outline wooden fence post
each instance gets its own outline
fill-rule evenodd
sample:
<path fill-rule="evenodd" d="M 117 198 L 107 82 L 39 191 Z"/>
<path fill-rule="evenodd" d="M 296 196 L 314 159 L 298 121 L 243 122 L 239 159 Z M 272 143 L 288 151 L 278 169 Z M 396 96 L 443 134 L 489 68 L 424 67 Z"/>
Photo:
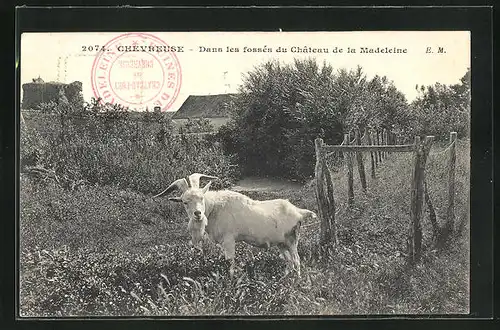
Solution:
<path fill-rule="evenodd" d="M 383 132 L 383 137 L 382 135 L 383 143 L 384 145 L 388 145 L 388 139 L 387 141 L 388 136 L 387 131 L 384 127 Z M 383 153 L 384 159 L 387 158 L 387 152 L 385 152 Z"/>
<path fill-rule="evenodd" d="M 415 139 L 415 147 L 414 168 L 411 187 L 411 197 L 410 216 L 411 218 L 408 235 L 408 260 L 410 264 L 414 264 L 420 261 L 421 255 L 422 239 L 421 216 L 422 212 L 425 176 L 425 167 L 428 154 L 433 140 L 433 136 L 427 136 L 423 144 L 421 145 L 419 135 Z"/>
<path fill-rule="evenodd" d="M 454 207 L 455 193 L 455 178 L 456 156 L 456 146 L 457 132 L 450 132 L 450 144 L 448 169 L 448 204 L 446 225 L 447 227 L 447 233 L 449 234 L 453 232 L 455 219 Z"/>
<path fill-rule="evenodd" d="M 372 130 L 370 130 L 371 132 L 372 145 L 376 145 L 376 131 Z M 377 151 L 373 152 L 372 153 L 374 157 L 375 163 L 375 167 L 378 167 L 379 160 L 378 159 L 378 155 Z"/>
<path fill-rule="evenodd" d="M 323 165 L 326 183 L 326 196 L 328 203 L 327 211 L 325 222 L 325 231 L 323 236 L 323 241 L 327 248 L 325 252 L 337 244 L 337 235 L 335 217 L 335 204 L 333 184 L 333 179 L 330 171 L 327 165 L 325 156 L 323 159 Z"/>
<path fill-rule="evenodd" d="M 322 155 L 321 151 L 321 147 L 323 143 L 323 139 L 318 138 L 316 139 L 315 140 L 315 147 L 316 161 L 315 170 L 316 188 L 315 192 L 318 205 L 318 215 L 321 219 L 324 217 L 323 212 L 323 208 L 321 204 L 323 192 L 323 187 L 321 177 L 322 172 L 321 165 L 321 159 Z"/>
<path fill-rule="evenodd" d="M 359 175 L 360 180 L 363 191 L 366 192 L 367 190 L 366 178 L 365 171 L 362 154 L 359 150 L 358 152 L 355 153 L 356 155 L 357 164 Z M 361 145 L 361 140 L 359 128 L 355 128 L 355 144 L 357 145 Z"/>
<path fill-rule="evenodd" d="M 371 165 L 371 178 L 374 179 L 375 179 L 375 162 L 373 150 L 371 153 L 370 151 Z M 372 145 L 371 130 L 368 130 L 367 126 L 365 129 L 365 135 L 367 138 L 367 143 L 368 145 Z"/>
<path fill-rule="evenodd" d="M 347 184 L 348 188 L 348 205 L 352 207 L 354 200 L 353 179 L 353 166 L 352 153 L 350 152 L 344 152 L 344 157 L 347 164 L 348 176 Z M 344 145 L 349 145 L 350 143 L 350 135 L 345 133 L 344 138 Z"/>
<path fill-rule="evenodd" d="M 328 169 L 322 148 L 324 144 L 322 139 L 319 138 L 315 140 L 316 162 L 315 172 L 316 182 L 316 195 L 318 207 L 318 214 L 320 217 L 321 224 L 320 243 L 320 251 L 324 257 L 332 244 L 336 244 L 337 238 L 335 224 L 335 205 L 333 193 L 333 183 L 329 169 Z"/>
<path fill-rule="evenodd" d="M 381 145 L 380 133 L 378 129 L 376 129 L 376 139 L 377 145 Z M 380 164 L 382 161 L 382 152 L 380 151 L 378 151 L 378 158 Z"/>
<path fill-rule="evenodd" d="M 382 146 L 386 145 L 384 137 L 385 137 L 384 130 L 382 130 L 380 134 L 381 134 L 381 145 L 384 145 Z M 381 158 L 385 160 L 385 151 L 382 151 L 381 156 L 383 157 Z"/>
<path fill-rule="evenodd" d="M 408 235 L 408 253 L 409 263 L 412 264 L 418 260 L 421 248 L 421 240 L 422 234 L 418 207 L 419 203 L 418 198 L 418 184 L 421 182 L 420 177 L 421 167 L 420 162 L 421 156 L 420 137 L 416 135 L 415 140 L 414 167 L 412 179 L 411 188 L 410 223 Z"/>

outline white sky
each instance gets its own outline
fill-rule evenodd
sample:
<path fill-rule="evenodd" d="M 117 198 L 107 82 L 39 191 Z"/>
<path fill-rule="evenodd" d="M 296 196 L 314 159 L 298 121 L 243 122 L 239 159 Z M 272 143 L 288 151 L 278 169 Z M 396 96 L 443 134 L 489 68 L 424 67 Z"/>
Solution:
<path fill-rule="evenodd" d="M 177 110 L 189 95 L 202 95 L 235 92 L 241 81 L 242 74 L 252 69 L 252 67 L 269 59 L 278 59 L 284 62 L 291 62 L 295 58 L 317 57 L 318 63 L 327 62 L 337 69 L 344 68 L 349 69 L 361 65 L 369 79 L 375 75 L 386 76 L 395 83 L 396 87 L 405 94 L 409 101 L 413 100 L 417 94 L 414 85 L 429 85 L 438 82 L 446 84 L 458 83 L 470 65 L 470 35 L 468 31 L 382 32 L 363 32 L 170 32 L 148 33 L 161 39 L 170 46 L 184 46 L 184 53 L 176 53 L 181 68 L 182 80 L 178 96 L 169 110 Z M 78 80 L 82 82 L 84 98 L 89 101 L 93 95 L 91 84 L 91 74 L 96 52 L 82 52 L 82 46 L 103 45 L 122 33 L 24 33 L 21 39 L 21 85 L 39 76 L 46 81 L 58 81 L 68 83 Z M 359 54 L 359 47 L 388 47 L 407 48 L 407 54 Z M 329 48 L 330 54 L 319 54 L 291 53 L 290 47 L 302 47 Z M 227 52 L 217 53 L 199 52 L 199 46 L 210 47 L 238 47 L 241 52 L 233 53 Z M 269 53 L 246 53 L 242 52 L 244 46 L 251 47 L 270 47 L 274 51 Z M 288 53 L 278 53 L 274 50 L 280 46 L 289 48 Z M 157 69 L 147 75 L 152 79 L 156 79 L 160 76 Z M 344 48 L 344 53 L 332 53 L 333 47 Z M 357 53 L 348 55 L 347 46 L 356 49 Z M 437 47 L 443 47 L 446 53 L 438 54 Z M 432 47 L 435 53 L 426 54 L 427 47 Z"/>

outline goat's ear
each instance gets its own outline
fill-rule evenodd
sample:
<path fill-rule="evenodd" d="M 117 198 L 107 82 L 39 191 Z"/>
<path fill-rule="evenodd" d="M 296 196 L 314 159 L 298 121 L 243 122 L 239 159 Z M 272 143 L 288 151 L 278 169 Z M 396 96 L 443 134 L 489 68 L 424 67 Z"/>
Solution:
<path fill-rule="evenodd" d="M 208 191 L 211 185 L 212 181 L 210 181 L 203 187 L 202 191 L 204 194 Z"/>
<path fill-rule="evenodd" d="M 171 198 L 167 198 L 171 201 L 178 202 L 182 202 L 182 199 L 179 197 L 169 197 Z"/>

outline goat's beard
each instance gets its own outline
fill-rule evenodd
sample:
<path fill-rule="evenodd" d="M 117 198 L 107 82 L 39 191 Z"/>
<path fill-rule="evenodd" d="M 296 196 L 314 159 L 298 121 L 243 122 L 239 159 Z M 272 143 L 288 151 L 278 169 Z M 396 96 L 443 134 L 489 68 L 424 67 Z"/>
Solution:
<path fill-rule="evenodd" d="M 205 233 L 205 228 L 208 224 L 208 220 L 206 216 L 202 215 L 199 219 L 195 218 L 191 218 L 189 221 L 188 225 L 188 229 L 191 235 L 192 239 L 192 243 L 196 245 L 198 242 L 202 240 L 203 236 Z"/>

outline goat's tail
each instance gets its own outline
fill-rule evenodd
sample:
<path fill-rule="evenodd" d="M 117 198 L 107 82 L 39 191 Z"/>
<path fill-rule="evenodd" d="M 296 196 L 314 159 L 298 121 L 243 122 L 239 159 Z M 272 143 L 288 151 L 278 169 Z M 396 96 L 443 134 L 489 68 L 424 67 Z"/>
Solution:
<path fill-rule="evenodd" d="M 304 219 L 317 219 L 317 214 L 314 212 L 306 209 L 302 209 L 302 214 Z"/>

